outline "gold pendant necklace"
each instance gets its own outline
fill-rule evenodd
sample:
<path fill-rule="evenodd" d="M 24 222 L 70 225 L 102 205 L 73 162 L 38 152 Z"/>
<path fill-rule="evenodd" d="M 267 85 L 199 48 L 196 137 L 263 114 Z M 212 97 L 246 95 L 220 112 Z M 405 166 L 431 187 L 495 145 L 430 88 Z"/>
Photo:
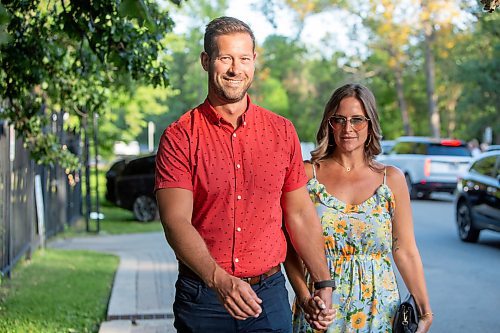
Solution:
<path fill-rule="evenodd" d="M 350 172 L 352 169 L 352 167 L 347 167 L 339 161 L 335 160 L 337 159 L 332 158 L 333 160 L 334 161 L 344 168 L 347 171 L 345 172 Z"/>

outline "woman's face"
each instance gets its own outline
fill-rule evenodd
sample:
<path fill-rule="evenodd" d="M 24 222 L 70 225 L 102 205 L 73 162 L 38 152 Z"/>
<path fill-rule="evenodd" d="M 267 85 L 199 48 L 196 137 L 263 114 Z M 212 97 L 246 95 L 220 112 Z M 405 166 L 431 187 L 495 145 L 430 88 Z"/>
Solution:
<path fill-rule="evenodd" d="M 359 149 L 364 150 L 365 143 L 368 137 L 369 121 L 365 111 L 361 102 L 354 97 L 345 97 L 340 103 L 337 111 L 329 120 L 329 122 L 337 148 L 344 152 L 352 152 Z"/>

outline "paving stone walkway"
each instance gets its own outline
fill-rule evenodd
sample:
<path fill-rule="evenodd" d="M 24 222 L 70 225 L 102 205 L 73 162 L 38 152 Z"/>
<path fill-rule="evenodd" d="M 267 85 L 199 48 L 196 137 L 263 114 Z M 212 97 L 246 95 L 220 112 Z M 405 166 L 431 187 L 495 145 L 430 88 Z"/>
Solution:
<path fill-rule="evenodd" d="M 106 321 L 101 324 L 99 333 L 169 333 L 174 332 L 172 307 L 177 276 L 177 261 L 173 252 L 166 242 L 162 232 L 148 233 L 105 236 L 97 236 L 55 240 L 48 245 L 52 248 L 75 250 L 89 250 L 114 254 L 120 257 L 120 262 L 113 285 Z"/>

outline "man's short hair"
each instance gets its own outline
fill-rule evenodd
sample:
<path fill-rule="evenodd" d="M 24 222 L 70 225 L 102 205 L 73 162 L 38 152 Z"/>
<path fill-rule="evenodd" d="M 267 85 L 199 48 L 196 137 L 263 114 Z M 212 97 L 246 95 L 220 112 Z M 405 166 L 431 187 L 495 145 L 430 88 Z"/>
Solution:
<path fill-rule="evenodd" d="M 215 38 L 222 35 L 226 35 L 236 33 L 245 33 L 249 34 L 252 39 L 253 45 L 253 50 L 255 50 L 255 37 L 250 27 L 245 23 L 238 19 L 231 17 L 224 16 L 215 19 L 210 22 L 206 27 L 204 38 L 204 51 L 211 57 L 216 48 Z"/>

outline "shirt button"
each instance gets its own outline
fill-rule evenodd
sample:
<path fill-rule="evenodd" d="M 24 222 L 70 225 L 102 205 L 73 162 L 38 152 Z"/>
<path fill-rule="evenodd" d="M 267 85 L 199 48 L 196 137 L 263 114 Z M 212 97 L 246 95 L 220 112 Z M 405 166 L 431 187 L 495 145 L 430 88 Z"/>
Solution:
<path fill-rule="evenodd" d="M 241 198 L 241 195 L 238 195 L 237 198 L 239 200 L 241 200 L 242 196 Z"/>
<path fill-rule="evenodd" d="M 239 259 L 237 258 L 236 257 L 234 261 L 237 263 L 239 262 Z"/>
<path fill-rule="evenodd" d="M 241 166 L 240 165 L 240 164 L 237 164 L 236 166 L 239 170 Z"/>
<path fill-rule="evenodd" d="M 241 231 L 241 228 L 239 227 L 238 226 L 236 230 L 239 232 Z"/>
<path fill-rule="evenodd" d="M 247 123 L 245 122 L 247 121 L 243 122 L 243 124 L 245 127 Z"/>
<path fill-rule="evenodd" d="M 233 137 L 236 137 L 238 135 L 235 133 L 233 133 Z"/>

